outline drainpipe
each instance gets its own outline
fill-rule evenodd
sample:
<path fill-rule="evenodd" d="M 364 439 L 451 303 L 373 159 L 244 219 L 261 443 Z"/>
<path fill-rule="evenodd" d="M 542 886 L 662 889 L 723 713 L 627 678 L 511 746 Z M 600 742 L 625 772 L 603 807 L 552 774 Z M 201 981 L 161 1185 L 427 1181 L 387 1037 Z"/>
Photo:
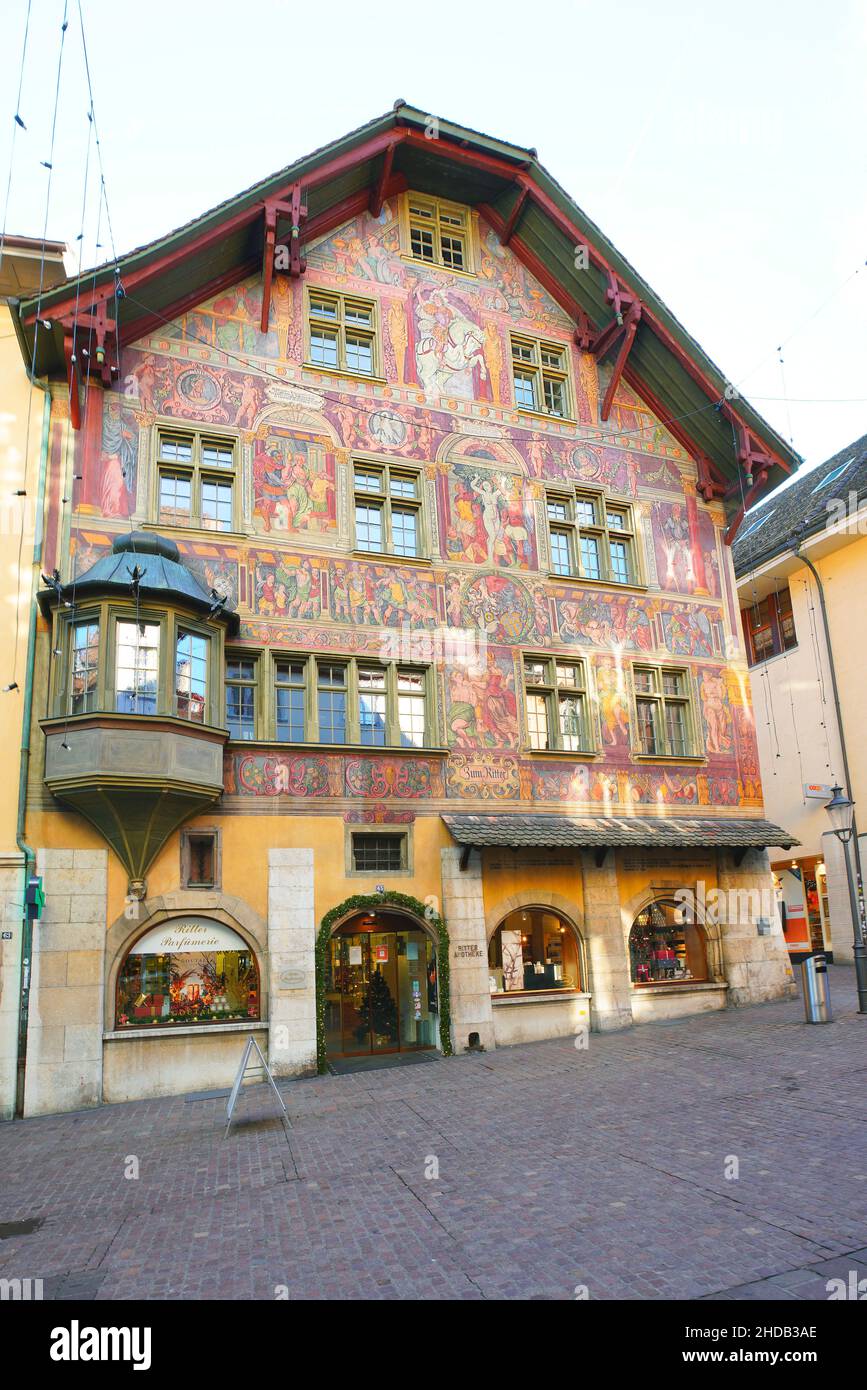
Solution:
<path fill-rule="evenodd" d="M 27 883 L 36 863 L 35 851 L 25 839 L 27 792 L 31 746 L 31 731 L 37 620 L 36 592 L 42 557 L 44 519 L 43 515 L 50 431 L 51 399 L 47 380 L 33 376 L 29 367 L 24 366 L 30 383 L 44 393 L 42 428 L 35 516 L 28 637 L 24 677 L 24 697 L 16 838 L 17 844 L 24 857 L 22 903 L 22 944 L 21 949 L 16 1078 L 15 1117 L 23 1117 L 24 1109 L 27 1045 L 32 958 L 32 923 L 28 916 L 26 902 Z M 17 312 L 17 300 L 8 300 L 8 306 L 20 341 L 21 335 Z"/>
<path fill-rule="evenodd" d="M 815 580 L 819 596 L 825 642 L 828 656 L 837 727 L 841 750 L 847 794 L 852 798 L 852 787 L 837 678 L 823 583 L 818 571 L 812 561 L 800 550 L 804 540 L 798 538 L 792 551 L 809 569 Z M 852 835 L 858 884 L 858 915 L 860 920 L 853 922 L 856 938 L 864 936 L 864 883 L 862 871 L 860 846 L 855 815 L 853 809 Z"/>

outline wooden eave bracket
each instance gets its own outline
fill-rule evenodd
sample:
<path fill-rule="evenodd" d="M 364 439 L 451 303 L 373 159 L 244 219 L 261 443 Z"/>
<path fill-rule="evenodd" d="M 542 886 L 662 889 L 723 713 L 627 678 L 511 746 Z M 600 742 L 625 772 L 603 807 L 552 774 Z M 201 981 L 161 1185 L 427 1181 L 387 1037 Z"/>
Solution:
<path fill-rule="evenodd" d="M 79 430 L 81 426 L 79 384 L 96 369 L 105 388 L 110 388 L 114 377 L 119 376 L 119 356 L 116 319 L 109 317 L 104 302 L 99 302 L 90 310 L 60 319 L 64 335 L 64 354 L 69 392 L 70 419 L 73 429 Z M 89 370 L 82 373 L 80 358 L 87 357 Z"/>
<path fill-rule="evenodd" d="M 300 183 L 292 187 L 289 201 L 281 200 L 268 200 L 263 204 L 265 225 L 263 253 L 263 291 L 260 327 L 263 334 L 267 333 L 276 253 L 276 236 L 278 217 L 288 218 L 290 223 L 288 275 L 292 278 L 300 278 L 306 270 L 306 261 L 301 248 L 301 232 L 308 213 L 307 206 L 302 203 Z"/>
<path fill-rule="evenodd" d="M 604 421 L 608 420 L 616 391 L 619 384 L 631 350 L 641 317 L 641 306 L 637 301 L 633 301 L 628 308 L 622 326 L 622 337 L 612 373 L 605 393 L 599 417 Z"/>
<path fill-rule="evenodd" d="M 468 865 L 470 857 L 473 851 L 474 846 L 465 843 L 462 847 L 459 862 L 459 867 L 461 871 L 465 871 Z"/>

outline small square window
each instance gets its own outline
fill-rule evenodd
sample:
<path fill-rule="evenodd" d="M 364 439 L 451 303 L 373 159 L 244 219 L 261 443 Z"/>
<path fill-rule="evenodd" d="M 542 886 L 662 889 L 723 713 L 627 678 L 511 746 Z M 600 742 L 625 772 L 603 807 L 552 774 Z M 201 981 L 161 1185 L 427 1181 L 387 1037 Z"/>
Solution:
<path fill-rule="evenodd" d="M 352 857 L 353 867 L 356 872 L 400 872 L 406 868 L 406 835 L 402 833 L 369 834 L 365 833 L 354 833 L 352 837 Z"/>
<path fill-rule="evenodd" d="M 220 888 L 220 858 L 219 831 L 206 831 L 190 830 L 181 832 L 181 886 L 185 888 Z"/>

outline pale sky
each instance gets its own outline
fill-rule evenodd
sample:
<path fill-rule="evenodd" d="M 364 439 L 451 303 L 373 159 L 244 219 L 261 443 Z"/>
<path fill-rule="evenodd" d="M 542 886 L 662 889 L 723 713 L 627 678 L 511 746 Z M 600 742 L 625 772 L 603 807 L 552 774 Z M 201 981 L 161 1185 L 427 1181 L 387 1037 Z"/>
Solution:
<path fill-rule="evenodd" d="M 541 161 L 638 270 L 719 366 L 810 465 L 821 461 L 867 431 L 867 98 L 867 7 L 859 0 L 727 0 L 595 0 L 365 7 L 342 0 L 316 6 L 270 0 L 153 0 L 135 6 L 111 0 L 82 0 L 111 219 L 119 253 L 156 237 L 388 109 L 396 99 L 539 152 Z M 33 0 L 20 110 L 28 130 L 16 130 L 7 232 L 42 235 L 51 127 L 64 0 Z M 75 246 L 81 227 L 89 124 L 77 0 L 69 0 L 47 234 Z M 3 0 L 0 40 L 0 217 L 5 199 L 27 0 Z M 86 266 L 111 254 L 103 217 L 102 251 L 95 252 L 98 166 L 91 150 L 83 260 Z"/>

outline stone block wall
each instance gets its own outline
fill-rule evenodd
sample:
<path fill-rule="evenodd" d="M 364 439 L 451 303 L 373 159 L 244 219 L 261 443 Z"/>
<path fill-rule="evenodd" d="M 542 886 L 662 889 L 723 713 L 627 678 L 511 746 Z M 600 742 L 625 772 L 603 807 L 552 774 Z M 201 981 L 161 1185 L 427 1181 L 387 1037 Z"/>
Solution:
<path fill-rule="evenodd" d="M 732 852 L 720 851 L 718 857 L 718 886 L 728 897 L 727 920 L 720 926 L 725 975 L 729 987 L 728 1002 L 733 1005 L 753 1004 L 777 998 L 795 997 L 796 987 L 787 949 L 778 918 L 772 910 L 765 911 L 764 904 L 775 902 L 767 851 L 749 850 L 738 866 Z M 769 918 L 771 930 L 767 935 L 759 935 L 758 918 Z"/>
<path fill-rule="evenodd" d="M 597 866 L 594 851 L 584 850 L 581 854 L 583 882 L 584 917 L 589 974 L 588 988 L 591 992 L 591 1026 L 598 1031 L 609 1031 L 629 1026 L 633 1023 L 629 966 L 615 854 L 609 850 L 601 866 Z"/>
<path fill-rule="evenodd" d="M 481 1044 L 488 1050 L 495 1046 L 493 1018 L 489 982 L 488 956 L 481 859 L 478 851 L 472 851 L 466 869 L 460 869 L 461 848 L 442 848 L 443 915 L 449 932 L 450 957 L 452 1045 L 457 1053 L 467 1048 L 471 1034 L 476 1033 Z"/>
<path fill-rule="evenodd" d="M 268 946 L 270 966 L 269 1033 L 269 1065 L 275 1075 L 297 1075 L 313 1072 L 316 1066 L 315 938 L 313 848 L 271 848 L 268 857 Z"/>
<path fill-rule="evenodd" d="M 42 918 L 33 926 L 33 958 L 24 1111 L 28 1115 L 72 1110 L 99 1103 L 102 1097 L 103 1011 L 106 925 L 107 850 L 41 849 L 37 855 L 37 873 L 42 876 L 46 902 Z"/>

